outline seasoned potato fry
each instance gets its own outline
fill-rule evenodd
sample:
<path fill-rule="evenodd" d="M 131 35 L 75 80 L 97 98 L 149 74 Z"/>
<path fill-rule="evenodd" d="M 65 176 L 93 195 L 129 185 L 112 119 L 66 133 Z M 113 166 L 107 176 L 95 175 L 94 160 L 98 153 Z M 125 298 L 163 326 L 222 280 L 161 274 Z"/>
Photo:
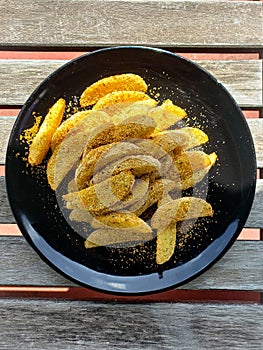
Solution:
<path fill-rule="evenodd" d="M 183 151 L 202 145 L 208 141 L 208 136 L 204 132 L 197 128 L 189 127 L 185 127 L 180 129 L 172 130 L 167 130 L 153 134 L 151 138 L 153 141 L 155 143 L 162 147 L 167 153 L 173 152 L 175 154 L 181 153 Z"/>
<path fill-rule="evenodd" d="M 131 139 L 144 138 L 148 137 L 153 131 L 155 127 L 155 122 L 151 118 L 143 117 L 129 118 L 122 123 L 117 125 L 102 125 L 96 129 L 92 132 L 87 140 L 87 144 L 83 153 L 84 158 L 90 150 L 103 145 L 111 143 L 118 142 Z"/>
<path fill-rule="evenodd" d="M 94 83 L 86 88 L 83 92 L 80 98 L 80 105 L 83 107 L 95 104 L 99 99 L 108 94 L 115 91 L 137 91 L 146 92 L 147 88 L 147 85 L 143 79 L 143 78 L 138 75 L 130 73 L 122 74 L 107 77 L 99 80 Z"/>
<path fill-rule="evenodd" d="M 195 197 L 181 197 L 181 198 L 173 200 L 159 207 L 153 215 L 151 221 L 151 227 L 160 230 L 164 230 L 170 225 L 176 222 L 196 218 L 209 216 L 213 216 L 213 210 L 211 205 L 203 199 Z"/>
<path fill-rule="evenodd" d="M 135 180 L 133 174 L 129 171 L 125 171 L 114 176 L 100 183 L 86 188 L 77 192 L 72 192 L 67 194 L 62 197 L 66 201 L 66 205 L 68 209 L 72 209 L 76 208 L 88 210 L 92 215 L 103 215 L 112 211 L 112 207 L 125 198 L 130 192 Z"/>
<path fill-rule="evenodd" d="M 133 118 L 139 116 L 145 116 L 150 110 L 151 109 L 157 105 L 157 101 L 153 99 L 148 99 L 146 100 L 138 101 L 133 103 L 129 103 L 126 107 L 121 108 L 119 112 L 112 115 L 112 118 L 115 125 L 122 123 L 125 119 L 129 118 Z"/>
<path fill-rule="evenodd" d="M 149 116 L 155 120 L 156 124 L 156 131 L 162 131 L 170 127 L 175 124 L 179 121 L 187 116 L 187 113 L 181 108 L 173 104 L 172 101 L 168 99 L 162 103 L 162 105 L 152 109 L 149 111 L 148 116 Z"/>
<path fill-rule="evenodd" d="M 42 123 L 38 132 L 34 138 L 32 143 L 29 149 L 28 161 L 32 166 L 39 165 L 47 154 L 49 150 L 51 143 L 52 138 L 56 130 L 60 124 L 62 120 L 66 105 L 65 99 L 60 98 L 50 109 L 48 113 L 45 117 L 43 123 Z"/>
<path fill-rule="evenodd" d="M 94 174 L 94 170 L 96 173 L 103 168 L 115 161 L 129 155 L 133 155 L 140 154 L 141 150 L 139 147 L 132 143 L 124 141 L 124 142 L 113 143 L 100 146 L 96 148 L 89 151 L 86 155 L 82 157 L 81 161 L 76 170 L 75 178 L 78 188 L 81 189 L 85 188 Z"/>
<path fill-rule="evenodd" d="M 113 212 L 102 216 L 98 216 L 92 220 L 91 225 L 95 228 L 104 228 L 108 229 L 112 228 L 126 231 L 130 231 L 134 232 L 135 229 L 137 232 L 146 233 L 151 233 L 152 231 L 151 227 L 147 223 L 141 219 L 135 214 L 131 212 L 127 211 L 125 212 Z"/>
<path fill-rule="evenodd" d="M 93 107 L 93 110 L 102 110 L 107 107 L 115 104 L 119 104 L 129 102 L 133 102 L 152 99 L 149 96 L 143 92 L 137 91 L 115 91 L 106 95 L 100 99 L 98 101 Z"/>
<path fill-rule="evenodd" d="M 170 178 L 176 181 L 177 185 L 175 188 L 179 190 L 184 190 L 194 186 L 196 184 L 201 181 L 215 163 L 217 158 L 216 153 L 213 153 L 209 155 L 201 151 L 187 151 L 175 157 L 174 163 L 174 167 L 170 168 Z"/>
<path fill-rule="evenodd" d="M 94 115 L 94 111 L 90 110 L 86 110 L 88 111 L 81 111 L 74 114 L 69 118 L 63 122 L 61 124 L 57 129 L 54 134 L 51 141 L 51 148 L 53 152 L 57 146 L 61 143 L 69 131 L 73 128 L 82 120 L 92 115 Z"/>
<path fill-rule="evenodd" d="M 163 230 L 158 230 L 157 233 L 156 257 L 156 263 L 159 264 L 163 264 L 168 261 L 171 257 L 173 255 L 176 244 L 176 223 L 173 223 Z"/>
<path fill-rule="evenodd" d="M 161 168 L 161 163 L 156 159 L 150 156 L 140 155 L 133 155 L 124 158 L 119 161 L 115 163 L 112 163 L 108 166 L 102 169 L 93 176 L 93 183 L 98 183 L 110 177 L 110 176 L 118 174 L 118 173 L 126 170 L 130 170 L 136 177 L 140 177 L 148 173 L 156 172 L 160 172 Z"/>
<path fill-rule="evenodd" d="M 146 242 L 152 239 L 151 233 L 139 232 L 137 230 L 133 230 L 128 231 L 115 229 L 97 229 L 90 234 L 86 240 L 84 244 L 87 249 L 96 247 L 101 246 L 106 246 L 104 247 L 110 246 L 119 247 L 124 245 L 133 246 L 143 242 Z"/>
<path fill-rule="evenodd" d="M 93 112 L 89 117 L 82 120 L 72 129 L 68 133 L 64 139 L 55 149 L 47 164 L 47 170 L 46 170 L 48 182 L 52 189 L 56 190 L 61 182 L 70 170 L 80 157 L 85 147 L 88 136 L 96 126 L 101 124 L 103 122 L 107 125 L 113 125 L 106 123 L 109 121 L 109 117 L 106 113 L 98 111 L 97 112 Z"/>
<path fill-rule="evenodd" d="M 75 208 L 70 213 L 69 218 L 71 221 L 82 222 L 91 223 L 93 219 L 93 216 L 89 211 L 85 209 Z"/>

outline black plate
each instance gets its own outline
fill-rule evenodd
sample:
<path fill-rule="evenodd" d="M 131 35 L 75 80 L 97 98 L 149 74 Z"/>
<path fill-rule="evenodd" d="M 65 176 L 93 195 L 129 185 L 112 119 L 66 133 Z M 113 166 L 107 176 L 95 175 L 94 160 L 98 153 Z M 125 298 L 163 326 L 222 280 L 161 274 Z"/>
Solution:
<path fill-rule="evenodd" d="M 203 272 L 224 254 L 238 236 L 248 216 L 254 196 L 256 176 L 256 165 L 254 147 L 250 132 L 241 111 L 233 99 L 223 86 L 207 72 L 195 64 L 181 57 L 162 50 L 142 47 L 118 47 L 96 51 L 73 60 L 50 75 L 33 93 L 23 107 L 12 130 L 7 152 L 6 167 L 7 190 L 12 209 L 20 229 L 27 240 L 46 262 L 65 276 L 82 285 L 113 293 L 137 294 L 154 292 L 181 285 Z M 72 229 L 60 211 L 55 194 L 51 191 L 44 176 L 30 173 L 21 157 L 25 152 L 25 145 L 18 139 L 21 132 L 33 124 L 32 111 L 44 115 L 57 98 L 63 97 L 68 101 L 75 96 L 79 96 L 86 86 L 103 77 L 126 72 L 139 73 L 151 87 L 161 87 L 158 91 L 162 99 L 169 98 L 186 110 L 190 117 L 189 124 L 201 126 L 210 139 L 205 151 L 217 151 L 219 160 L 210 172 L 206 183 L 195 190 L 199 193 L 206 191 L 207 201 L 211 203 L 215 212 L 214 219 L 202 223 L 202 229 L 190 233 L 187 243 L 181 246 L 178 242 L 174 257 L 160 269 L 155 264 L 155 241 L 148 242 L 142 249 L 92 249 L 88 253 L 83 246 L 84 239 Z"/>

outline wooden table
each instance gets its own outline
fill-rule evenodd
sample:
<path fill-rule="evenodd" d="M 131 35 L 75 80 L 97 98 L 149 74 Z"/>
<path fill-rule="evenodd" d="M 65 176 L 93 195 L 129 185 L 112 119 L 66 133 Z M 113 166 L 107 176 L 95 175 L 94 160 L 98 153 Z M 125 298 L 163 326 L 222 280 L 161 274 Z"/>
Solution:
<path fill-rule="evenodd" d="M 261 170 L 263 166 L 262 72 L 263 42 L 263 10 L 261 1 L 157 1 L 137 0 L 125 1 L 38 0 L 34 1 L 0 0 L 0 129 L 1 133 L 0 152 L 1 163 L 0 212 L 0 349 L 9 349 L 193 349 L 262 349 L 263 337 L 262 333 L 263 311 L 262 299 L 263 283 L 263 183 Z M 150 296 L 128 298 L 112 296 L 80 288 L 63 278 L 42 262 L 20 234 L 15 224 L 6 196 L 4 170 L 6 144 L 18 110 L 41 80 L 68 59 L 96 48 L 128 44 L 137 44 L 166 48 L 195 60 L 217 77 L 229 90 L 249 118 L 248 122 L 255 142 L 259 175 L 253 208 L 246 224 L 246 228 L 259 229 L 250 232 L 250 238 L 239 239 L 221 261 L 200 277 L 178 289 Z"/>

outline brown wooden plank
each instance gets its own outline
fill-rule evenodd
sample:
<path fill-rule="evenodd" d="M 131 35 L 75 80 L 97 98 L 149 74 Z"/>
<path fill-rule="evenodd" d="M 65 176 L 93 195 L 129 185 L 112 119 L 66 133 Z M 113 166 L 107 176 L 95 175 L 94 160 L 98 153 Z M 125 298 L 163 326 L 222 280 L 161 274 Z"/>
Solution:
<path fill-rule="evenodd" d="M 194 290 L 203 289 L 208 290 L 212 289 L 227 290 L 238 290 L 259 291 L 263 291 L 263 267 L 262 263 L 263 255 L 263 242 L 259 241 L 237 241 L 222 259 L 218 262 L 209 270 L 191 282 L 190 282 L 179 289 L 189 289 Z M 21 285 L 26 286 L 73 286 L 74 284 L 61 276 L 43 262 L 27 243 L 23 237 L 10 237 L 0 236 L 0 253 L 1 259 L 0 268 L 0 285 L 19 286 Z"/>
<path fill-rule="evenodd" d="M 262 60 L 226 60 L 218 61 L 206 60 L 200 61 L 196 62 L 213 74 L 219 81 L 223 83 L 239 104 L 241 107 L 260 107 L 263 105 L 262 98 Z M 0 60 L 0 105 L 22 105 L 40 82 L 56 69 L 66 62 L 61 60 Z"/>
<path fill-rule="evenodd" d="M 34 2 L 27 0 L 21 2 L 17 0 L 9 1 L 1 0 L 1 20 L 0 43 L 2 47 L 32 46 L 67 47 L 76 48 L 119 45 L 128 44 L 143 44 L 155 46 L 181 47 L 204 47 L 243 48 L 262 47 L 262 3 L 250 1 L 246 2 L 218 1 L 191 1 L 149 1 L 145 0 L 135 1 L 122 0 L 110 1 L 101 0 L 97 1 L 65 0 L 39 0 Z M 158 23 L 159 29 L 152 24 Z"/>
<path fill-rule="evenodd" d="M 207 304 L 162 303 L 142 304 L 97 303 L 74 301 L 64 301 L 56 302 L 48 300 L 11 300 L 0 300 L 1 326 L 1 334 L 0 343 L 1 349 L 18 349 L 22 350 L 35 349 L 77 350 L 92 349 L 125 349 L 130 350 L 149 349 L 176 349 L 180 350 L 187 349 L 204 350 L 202 349 L 235 350 L 245 349 L 262 350 L 263 335 L 261 327 L 263 319 L 263 305 Z"/>

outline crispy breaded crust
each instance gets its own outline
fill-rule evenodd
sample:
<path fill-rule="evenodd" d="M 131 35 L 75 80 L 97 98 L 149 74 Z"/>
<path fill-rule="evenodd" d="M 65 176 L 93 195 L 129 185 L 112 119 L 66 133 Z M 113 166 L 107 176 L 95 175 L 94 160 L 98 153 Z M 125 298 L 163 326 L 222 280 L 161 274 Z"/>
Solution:
<path fill-rule="evenodd" d="M 158 208 L 152 217 L 151 222 L 151 226 L 156 229 L 163 230 L 173 223 L 190 219 L 209 216 L 213 216 L 213 210 L 211 205 L 203 199 L 195 197 L 182 197 L 166 203 Z"/>
<path fill-rule="evenodd" d="M 104 228 L 109 229 L 111 228 L 130 231 L 131 229 L 132 233 L 135 229 L 137 232 L 146 233 L 151 233 L 152 231 L 151 227 L 144 221 L 141 219 L 135 214 L 131 212 L 127 211 L 125 212 L 113 212 L 106 215 L 100 216 L 96 216 L 91 223 L 92 227 L 97 228 Z"/>
<path fill-rule="evenodd" d="M 32 144 L 30 145 L 28 158 L 28 162 L 33 166 L 38 165 L 42 162 L 48 151 L 50 147 L 52 138 L 56 130 L 60 124 L 62 120 L 66 105 L 65 99 L 60 98 L 50 109 L 48 113 L 45 117 L 43 123 L 42 123 L 38 132 L 33 140 Z"/>
<path fill-rule="evenodd" d="M 61 143 L 69 131 L 74 127 L 82 120 L 90 115 L 94 114 L 94 112 L 90 110 L 86 110 L 88 111 L 81 111 L 74 114 L 68 119 L 62 122 L 61 124 L 55 132 L 52 138 L 51 143 L 51 147 L 52 151 Z"/>
<path fill-rule="evenodd" d="M 77 192 L 72 192 L 67 194 L 62 197 L 67 203 L 67 208 L 72 209 L 76 208 L 88 210 L 92 215 L 103 215 L 112 211 L 112 207 L 125 198 L 130 192 L 135 180 L 133 174 L 129 171 L 125 171 L 106 180 L 100 183 L 86 188 Z"/>
<path fill-rule="evenodd" d="M 159 106 L 150 110 L 148 114 L 148 116 L 149 116 L 155 120 L 156 124 L 156 131 L 162 131 L 169 128 L 170 127 L 187 116 L 187 114 L 183 109 L 178 106 L 174 105 L 171 100 L 168 99 L 162 103 L 163 104 Z"/>
<path fill-rule="evenodd" d="M 128 244 L 128 246 L 133 246 L 139 243 L 148 241 L 152 239 L 151 233 L 139 232 L 136 230 L 129 230 L 129 231 L 114 229 L 98 229 L 91 233 L 84 243 L 86 249 L 93 248 L 100 246 L 113 246 L 118 247 L 123 246 L 124 243 Z"/>
<path fill-rule="evenodd" d="M 137 91 L 146 92 L 147 88 L 147 85 L 143 79 L 143 78 L 138 75 L 131 73 L 127 73 L 125 74 L 121 74 L 107 77 L 99 80 L 94 83 L 86 88 L 82 94 L 80 98 L 80 105 L 83 107 L 91 105 L 96 103 L 99 99 L 108 94 L 115 91 Z"/>
<path fill-rule="evenodd" d="M 158 230 L 157 233 L 156 257 L 156 263 L 158 264 L 162 264 L 168 261 L 172 256 L 173 255 L 176 244 L 176 223 L 170 225 L 166 228 L 163 230 Z"/>
<path fill-rule="evenodd" d="M 119 104 L 129 102 L 133 102 L 152 99 L 148 95 L 143 92 L 139 91 L 115 91 L 106 95 L 99 99 L 97 103 L 93 106 L 93 110 L 102 110 L 107 107 L 115 104 Z"/>

